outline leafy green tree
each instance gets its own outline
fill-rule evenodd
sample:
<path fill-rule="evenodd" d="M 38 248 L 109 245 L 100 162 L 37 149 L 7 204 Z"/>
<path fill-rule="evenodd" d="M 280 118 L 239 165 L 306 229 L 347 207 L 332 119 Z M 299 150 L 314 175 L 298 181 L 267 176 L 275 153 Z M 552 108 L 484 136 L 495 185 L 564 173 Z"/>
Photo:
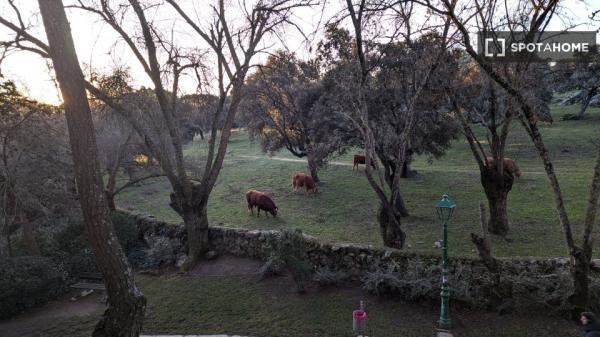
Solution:
<path fill-rule="evenodd" d="M 40 255 L 40 249 L 35 234 L 36 228 L 49 220 L 78 215 L 78 210 L 75 201 L 75 194 L 72 165 L 67 147 L 66 127 L 63 113 L 56 107 L 41 103 L 23 96 L 12 81 L 0 81 L 0 205 L 1 213 L 0 217 L 1 229 L 0 255 L 11 255 L 12 251 L 11 237 L 18 229 L 22 229 L 24 241 L 30 255 Z"/>
<path fill-rule="evenodd" d="M 441 84 L 454 76 L 456 69 L 455 57 L 445 49 L 446 38 L 434 33 L 426 34 L 414 41 L 409 38 L 384 44 L 366 39 L 363 35 L 365 21 L 365 3 L 355 5 L 349 0 L 347 4 L 354 28 L 354 38 L 346 31 L 328 25 L 326 38 L 319 46 L 319 59 L 326 71 L 323 77 L 324 101 L 332 113 L 339 114 L 351 121 L 354 128 L 353 134 L 364 148 L 367 161 L 365 173 L 368 181 L 381 203 L 378 215 L 384 246 L 399 248 L 404 246 L 406 236 L 401 227 L 401 217 L 409 215 L 401 191 L 402 170 L 407 173 L 412 154 L 418 153 L 441 156 L 458 132 L 457 124 L 450 116 L 451 107 L 447 104 Z M 373 168 L 371 164 L 375 162 L 376 158 L 380 159 L 382 167 Z"/>
<path fill-rule="evenodd" d="M 316 61 L 303 62 L 297 59 L 294 54 L 280 51 L 268 58 L 266 64 L 259 67 L 257 71 L 249 77 L 246 92 L 246 100 L 244 106 L 244 112 L 251 135 L 260 137 L 263 151 L 271 153 L 285 149 L 298 158 L 307 158 L 309 171 L 315 181 L 319 182 L 318 171 L 332 153 L 343 150 L 351 137 L 348 131 L 349 123 L 338 115 L 330 113 L 320 101 L 323 91 L 320 81 L 319 71 Z"/>

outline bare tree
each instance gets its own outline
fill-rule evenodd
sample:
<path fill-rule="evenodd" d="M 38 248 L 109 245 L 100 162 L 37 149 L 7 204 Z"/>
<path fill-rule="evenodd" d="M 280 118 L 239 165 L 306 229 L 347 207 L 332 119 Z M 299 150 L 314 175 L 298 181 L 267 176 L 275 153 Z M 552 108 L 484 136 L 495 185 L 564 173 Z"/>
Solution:
<path fill-rule="evenodd" d="M 513 159 L 505 159 L 507 141 L 512 123 L 517 119 L 519 108 L 506 92 L 485 74 L 480 69 L 474 62 L 469 62 L 462 68 L 462 74 L 456 80 L 447 82 L 446 90 L 449 99 L 454 106 L 463 128 L 463 132 L 469 144 L 480 171 L 481 182 L 488 201 L 490 215 L 488 224 L 489 232 L 499 235 L 506 235 L 509 231 L 508 210 L 507 205 L 508 195 L 520 173 Z M 535 110 L 535 114 L 541 118 L 549 114 L 549 102 L 552 95 L 545 84 L 544 79 L 548 72 L 548 66 L 539 65 L 519 74 L 513 74 L 515 68 L 504 64 L 494 68 L 503 74 L 519 76 L 519 90 L 523 92 L 528 102 Z M 472 123 L 479 123 L 485 130 L 485 142 L 481 141 L 474 131 Z M 449 84 L 456 83 L 455 87 Z"/>
<path fill-rule="evenodd" d="M 482 1 L 475 6 L 458 6 L 456 1 L 441 0 L 439 4 L 434 4 L 427 0 L 423 1 L 430 9 L 448 17 L 461 33 L 464 47 L 467 52 L 486 74 L 500 86 L 515 102 L 519 109 L 519 120 L 529 135 L 542 161 L 553 192 L 555 205 L 565 238 L 565 244 L 571 260 L 571 268 L 574 284 L 574 292 L 571 298 L 575 313 L 589 306 L 589 279 L 593 245 L 592 231 L 594 227 L 600 194 L 600 146 L 598 149 L 587 209 L 584 221 L 583 239 L 577 245 L 573 233 L 573 225 L 568 215 L 560 185 L 549 152 L 539 128 L 534 108 L 529 102 L 512 76 L 507 76 L 495 70 L 491 62 L 483 57 L 475 51 L 471 43 L 469 27 L 477 18 L 488 18 L 477 21 L 481 30 L 494 31 L 494 21 L 489 21 L 500 16 L 491 14 L 501 8 L 511 8 L 520 10 L 507 13 L 501 19 L 509 24 L 509 29 L 526 31 L 526 41 L 533 41 L 535 33 L 544 31 L 552 17 L 560 10 L 558 0 L 518 1 L 512 4 L 509 0 L 501 1 Z M 528 70 L 532 60 L 526 60 L 517 64 L 518 69 L 517 73 Z"/>
<path fill-rule="evenodd" d="M 149 152 L 137 134 L 123 118 L 110 109 L 101 109 L 94 114 L 96 120 L 94 124 L 95 128 L 98 147 L 99 157 L 103 170 L 107 177 L 105 188 L 105 193 L 108 205 L 112 212 L 116 209 L 115 198 L 120 192 L 145 180 L 165 176 L 158 170 L 153 170 L 154 166 L 153 163 L 154 159 L 146 154 Z M 119 174 L 122 168 L 130 175 L 128 181 L 119 183 Z M 141 170 L 141 174 L 135 174 L 133 173 Z"/>
<path fill-rule="evenodd" d="M 151 157 L 151 150 L 147 148 L 141 138 L 123 116 L 99 100 L 91 100 L 93 115 L 100 162 L 107 177 L 105 192 L 110 211 L 116 210 L 115 198 L 118 193 L 131 186 L 148 179 L 164 176 L 159 170 L 153 170 L 155 159 Z M 128 70 L 118 67 L 108 74 L 92 74 L 92 81 L 99 90 L 109 94 L 112 99 L 127 102 L 134 98 L 137 103 L 143 96 L 144 91 L 135 92 L 130 84 L 132 80 Z M 119 173 L 122 168 L 129 176 L 129 181 L 118 186 Z M 136 119 L 143 120 L 149 113 L 139 114 Z M 138 103 L 135 108 L 141 108 Z M 138 171 L 142 172 L 139 176 Z"/>
<path fill-rule="evenodd" d="M 256 72 L 249 76 L 243 109 L 251 135 L 260 137 L 263 151 L 272 153 L 284 149 L 298 158 L 307 158 L 308 168 L 313 179 L 319 181 L 318 172 L 332 153 L 342 150 L 348 143 L 351 132 L 347 132 L 346 121 L 324 109 L 320 101 L 323 92 L 317 63 L 313 61 L 304 62 L 297 59 L 293 53 L 279 51 L 269 57 L 266 64 L 259 66 Z"/>
<path fill-rule="evenodd" d="M 172 7 L 212 50 L 216 57 L 219 102 L 214 113 L 210 134 L 209 148 L 204 173 L 197 188 L 189 188 L 189 193 L 175 193 L 172 197 L 172 206 L 185 220 L 190 213 L 196 212 L 199 222 L 197 226 L 188 226 L 188 238 L 194 239 L 193 231 L 201 231 L 198 236 L 201 241 L 197 248 L 190 245 L 190 255 L 193 261 L 202 251 L 206 250 L 208 241 L 207 234 L 208 222 L 206 214 L 206 207 L 209 195 L 213 188 L 221 168 L 231 133 L 231 129 L 242 98 L 244 82 L 254 56 L 260 51 L 259 44 L 265 36 L 274 32 L 276 28 L 288 22 L 293 8 L 310 4 L 305 1 L 291 1 L 293 0 L 259 2 L 250 8 L 240 8 L 244 13 L 244 24 L 235 30 L 227 17 L 225 4 L 223 0 L 219 0 L 216 5 L 210 6 L 210 10 L 214 13 L 213 20 L 208 29 L 202 27 L 200 23 L 194 21 L 182 7 L 174 0 L 166 0 Z M 224 115 L 224 123 L 221 128 L 220 137 L 217 147 L 217 133 L 221 116 Z M 226 106 L 228 94 L 231 99 Z"/>
<path fill-rule="evenodd" d="M 385 38 L 394 43 L 401 32 L 404 36 L 404 41 L 410 42 L 412 38 L 411 21 L 412 9 L 403 7 L 399 11 L 384 4 L 372 4 L 363 0 L 356 3 L 346 0 L 346 10 L 352 24 L 354 36 L 354 62 L 348 65 L 348 76 L 343 80 L 349 87 L 345 99 L 352 104 L 348 115 L 359 131 L 364 142 L 366 162 L 366 177 L 381 203 L 379 218 L 384 245 L 390 247 L 400 248 L 404 246 L 406 236 L 401 227 L 402 210 L 404 206 L 400 191 L 400 180 L 417 120 L 417 107 L 424 90 L 434 76 L 439 65 L 445 59 L 449 24 L 448 20 L 438 33 L 438 49 L 432 53 L 419 53 L 418 49 L 410 49 L 414 46 L 406 42 L 406 52 L 413 56 L 414 64 L 409 66 L 416 69 L 410 91 L 406 96 L 406 100 L 396 107 L 401 118 L 401 128 L 396 135 L 397 138 L 393 166 L 383 170 L 373 169 L 372 165 L 378 153 L 376 137 L 372 122 L 373 114 L 369 112 L 373 107 L 369 105 L 368 95 L 372 80 L 372 74 L 380 64 L 382 53 L 387 49 L 374 42 L 378 38 Z M 390 7 L 398 25 L 393 33 L 385 36 L 371 37 L 371 41 L 365 37 L 370 26 L 374 30 L 385 30 L 380 23 Z"/>
<path fill-rule="evenodd" d="M 93 333 L 93 337 L 124 336 L 138 336 L 142 326 L 146 302 L 145 298 L 134 282 L 132 270 L 116 237 L 102 188 L 102 179 L 99 166 L 92 118 L 85 89 L 84 77 L 80 68 L 65 11 L 61 0 L 40 0 L 39 4 L 48 40 L 47 52 L 52 60 L 61 92 L 65 100 L 65 108 L 77 184 L 81 206 L 89 240 L 95 255 L 98 268 L 103 275 L 109 298 L 109 306 Z"/>

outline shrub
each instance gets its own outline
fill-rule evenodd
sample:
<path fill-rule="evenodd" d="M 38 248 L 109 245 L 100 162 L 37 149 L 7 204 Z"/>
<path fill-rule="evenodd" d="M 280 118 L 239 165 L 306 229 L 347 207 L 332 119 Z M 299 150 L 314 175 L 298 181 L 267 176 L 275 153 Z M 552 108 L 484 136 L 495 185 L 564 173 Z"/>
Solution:
<path fill-rule="evenodd" d="M 94 257 L 88 242 L 84 227 L 81 222 L 69 222 L 67 223 L 56 223 L 50 226 L 51 230 L 44 236 L 45 238 L 42 242 L 42 255 L 51 257 L 56 261 L 62 265 L 61 267 L 69 276 L 74 277 L 83 272 L 93 272 L 97 270 Z"/>
<path fill-rule="evenodd" d="M 382 267 L 378 262 L 379 267 L 372 272 L 368 272 L 362 279 L 363 285 L 363 289 L 378 296 L 389 295 L 396 295 L 403 299 L 412 301 L 427 298 L 431 298 L 439 289 L 436 285 L 431 282 L 432 274 L 440 271 L 437 266 L 424 267 L 422 263 L 415 261 L 411 262 L 401 273 L 399 265 L 396 262 L 392 261 Z"/>
<path fill-rule="evenodd" d="M 48 242 L 48 246 L 43 245 L 43 249 L 48 251 L 43 251 L 43 255 L 49 256 L 56 255 L 57 251 L 67 254 L 78 254 L 89 246 L 84 226 L 82 222 L 69 222 L 65 224 L 61 224 L 57 223 L 52 226 L 55 230 L 50 234 L 52 242 Z"/>
<path fill-rule="evenodd" d="M 337 286 L 343 283 L 349 279 L 349 274 L 345 272 L 337 270 L 333 270 L 329 268 L 325 267 L 320 267 L 315 273 L 313 280 L 318 283 L 322 286 Z"/>
<path fill-rule="evenodd" d="M 283 273 L 285 269 L 285 266 L 283 266 L 281 261 L 275 256 L 271 255 L 259 270 L 259 272 L 262 278 L 279 275 Z"/>
<path fill-rule="evenodd" d="M 365 276 L 362 279 L 363 285 L 363 289 L 370 293 L 380 296 L 390 294 L 396 294 L 398 290 L 402 284 L 399 277 L 399 273 L 395 271 L 394 267 L 389 267 L 386 269 L 379 268 L 372 272 L 367 272 Z"/>
<path fill-rule="evenodd" d="M 0 319 L 6 319 L 29 308 L 56 298 L 67 290 L 66 278 L 66 274 L 52 259 L 44 257 L 24 256 L 19 257 L 5 258 L 0 259 L 0 291 Z"/>
<path fill-rule="evenodd" d="M 121 245 L 123 249 L 127 254 L 131 251 L 142 246 L 142 242 L 139 238 L 139 232 L 134 218 L 118 212 L 113 212 L 111 216 L 115 231 Z"/>
<path fill-rule="evenodd" d="M 97 268 L 95 258 L 90 248 L 85 248 L 75 254 L 65 256 L 54 259 L 60 261 L 64 265 L 63 269 L 67 272 L 70 277 L 76 277 L 80 274 L 86 272 L 97 272 Z"/>
<path fill-rule="evenodd" d="M 522 306 L 534 304 L 538 304 L 548 309 L 560 314 L 567 314 L 576 309 L 570 301 L 570 298 L 574 291 L 572 275 L 565 271 L 552 274 L 542 274 L 535 272 L 523 272 L 518 275 L 513 275 L 503 276 L 503 278 L 512 285 L 512 292 L 511 296 L 515 306 Z M 591 277 L 590 290 L 590 305 L 592 310 L 597 309 L 598 291 L 598 281 Z"/>
<path fill-rule="evenodd" d="M 306 260 L 306 243 L 301 231 L 281 230 L 281 231 L 269 237 L 269 244 L 271 248 L 270 256 L 265 264 L 261 269 L 261 274 L 264 276 L 268 275 L 279 274 L 285 270 L 290 272 L 295 283 L 298 292 L 306 292 L 306 286 L 311 279 L 312 271 L 312 265 Z"/>
<path fill-rule="evenodd" d="M 42 244 L 43 255 L 50 256 L 57 255 L 56 252 L 60 252 L 68 254 L 78 254 L 85 250 L 89 250 L 89 245 L 85 228 L 82 222 L 70 222 L 66 224 L 54 224 L 52 227 L 54 228 L 53 232 L 48 235 L 52 238 L 44 241 L 52 241 Z M 115 232 L 124 251 L 127 252 L 142 245 L 138 237 L 138 229 L 134 219 L 126 215 L 117 212 L 113 212 L 111 216 Z"/>
<path fill-rule="evenodd" d="M 174 264 L 176 259 L 173 246 L 168 238 L 162 237 L 154 237 L 149 244 L 149 249 L 135 250 L 128 254 L 129 259 L 135 267 L 144 268 L 151 268 L 158 267 L 164 264 Z"/>
<path fill-rule="evenodd" d="M 146 258 L 147 258 L 145 250 L 140 247 L 139 248 L 135 248 L 128 252 L 127 255 L 128 260 L 131 265 L 134 269 L 142 268 L 146 265 L 147 261 Z"/>
<path fill-rule="evenodd" d="M 93 272 L 97 271 L 95 259 L 88 241 L 85 228 L 82 222 L 56 222 L 44 227 L 40 232 L 40 243 L 43 256 L 47 256 L 51 257 L 60 264 L 62 269 L 67 272 L 70 277 L 75 277 L 81 273 L 86 272 Z M 138 238 L 138 230 L 134 219 L 123 214 L 115 213 L 111 216 L 116 234 L 122 247 L 134 266 L 140 266 L 144 261 L 145 255 L 142 249 L 142 243 Z"/>
<path fill-rule="evenodd" d="M 590 308 L 593 312 L 600 313 L 600 278 L 598 277 L 598 273 L 592 273 L 592 276 L 590 284 Z"/>
<path fill-rule="evenodd" d="M 62 265 L 62 269 L 66 271 L 72 278 L 83 272 L 93 272 L 97 271 L 95 259 L 88 241 L 84 226 L 81 222 L 70 222 L 64 223 L 58 222 L 46 227 L 46 231 L 41 231 L 40 240 L 42 251 L 42 255 L 51 257 Z M 138 227 L 134 218 L 125 214 L 114 212 L 111 216 L 116 235 L 122 247 L 132 266 L 145 268 L 157 266 L 163 263 L 170 263 L 175 259 L 170 242 L 163 242 L 159 238 L 148 250 L 140 239 Z"/>

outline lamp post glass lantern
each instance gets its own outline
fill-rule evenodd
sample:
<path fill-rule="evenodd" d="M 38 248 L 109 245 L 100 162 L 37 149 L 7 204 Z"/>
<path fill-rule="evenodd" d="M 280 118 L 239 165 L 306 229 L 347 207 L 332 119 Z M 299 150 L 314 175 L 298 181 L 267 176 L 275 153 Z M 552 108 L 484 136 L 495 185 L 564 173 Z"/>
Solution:
<path fill-rule="evenodd" d="M 449 329 L 451 325 L 449 306 L 449 300 L 450 294 L 448 277 L 449 279 L 448 262 L 448 224 L 454 213 L 455 208 L 455 204 L 449 199 L 447 194 L 444 194 L 436 206 L 437 215 L 442 224 L 443 230 L 442 262 L 442 270 L 441 299 L 441 310 L 439 324 L 441 328 Z"/>
<path fill-rule="evenodd" d="M 441 199 L 436 206 L 437 213 L 440 220 L 443 221 L 449 221 L 453 215 L 455 207 L 455 204 L 449 199 L 447 194 L 444 194 Z"/>

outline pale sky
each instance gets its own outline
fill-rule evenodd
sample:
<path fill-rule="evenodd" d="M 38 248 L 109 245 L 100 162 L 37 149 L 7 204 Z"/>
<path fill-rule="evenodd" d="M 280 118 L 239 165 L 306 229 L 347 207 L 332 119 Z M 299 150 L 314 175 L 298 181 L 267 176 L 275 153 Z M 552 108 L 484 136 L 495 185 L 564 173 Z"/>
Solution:
<path fill-rule="evenodd" d="M 117 36 L 109 26 L 100 23 L 98 17 L 75 9 L 67 11 L 79 59 L 83 67 L 91 65 L 94 69 L 107 72 L 116 65 L 130 67 L 136 86 L 149 85 L 149 80 L 137 62 L 133 61 L 130 52 L 123 42 L 118 42 Z M 1 71 L 5 78 L 15 80 L 22 91 L 39 100 L 50 103 L 59 103 L 59 95 L 51 78 L 47 61 L 36 55 L 28 52 L 19 52 L 8 56 L 1 66 Z M 326 7 L 306 8 L 297 11 L 293 19 L 305 32 L 313 32 L 342 7 L 340 0 L 329 0 Z M 174 25 L 173 12 L 164 10 L 146 13 L 148 17 L 155 20 L 166 27 L 175 27 L 178 43 L 185 47 L 205 47 L 199 36 L 184 24 Z M 32 30 L 40 39 L 45 40 L 36 0 L 17 0 L 16 4 L 21 8 L 24 21 L 37 28 Z M 580 0 L 563 0 L 562 4 L 569 10 L 575 22 L 588 22 L 587 18 L 593 9 L 600 9 L 600 0 L 588 0 L 588 5 Z M 302 57 L 309 55 L 308 47 L 301 34 L 291 27 L 287 27 L 283 37 L 286 48 Z M 198 0 L 186 10 L 192 18 L 208 14 L 200 12 L 212 1 Z M 190 77 L 182 79 L 181 91 L 189 93 L 195 91 L 196 85 Z M 271 38 L 264 41 L 264 47 L 270 47 L 271 51 L 283 47 L 279 39 Z M 6 0 L 0 0 L 0 13 L 11 13 L 10 18 L 15 19 Z M 564 25 L 556 19 L 548 30 L 560 30 Z M 5 28 L 0 28 L 0 41 L 6 40 L 10 33 Z M 575 30 L 586 30 L 597 29 L 598 23 L 596 27 L 580 26 Z M 263 61 L 267 55 L 262 55 L 254 59 L 255 63 Z M 232 6 L 237 6 L 237 0 L 232 0 Z M 313 45 L 314 49 L 319 38 L 315 38 Z M 232 10 L 232 19 L 235 19 L 235 14 Z M 71 1 L 64 0 L 65 6 Z"/>
<path fill-rule="evenodd" d="M 105 24 L 101 23 L 97 16 L 77 9 L 71 9 L 67 12 L 79 60 L 84 70 L 90 65 L 98 71 L 108 72 L 115 66 L 129 66 L 136 86 L 150 85 L 150 81 L 128 47 L 121 41 L 113 30 Z M 18 52 L 7 57 L 1 65 L 1 70 L 5 78 L 14 80 L 22 91 L 39 100 L 50 103 L 59 103 L 60 98 L 48 69 L 49 61 L 29 52 Z M 21 10 L 25 22 L 36 28 L 32 30 L 36 36 L 46 41 L 36 0 L 17 0 L 16 4 Z M 292 20 L 301 27 L 308 30 L 323 24 L 322 8 L 304 8 L 296 10 Z M 200 36 L 181 21 L 176 30 L 179 45 L 185 48 L 207 48 Z M 282 35 L 287 49 L 300 55 L 308 54 L 308 47 L 301 33 L 289 26 Z M 169 31 L 173 24 L 175 15 L 170 10 L 157 13 L 148 10 L 146 14 L 149 19 L 153 19 L 168 27 L 165 31 Z M 270 47 L 270 52 L 284 47 L 276 36 L 264 40 L 263 47 Z M 194 92 L 196 85 L 191 76 L 182 78 L 181 89 L 185 92 Z M 188 14 L 193 18 L 197 16 L 202 17 L 201 8 L 211 1 L 194 1 L 196 8 L 189 7 L 190 11 L 195 11 L 197 14 Z M 10 13 L 10 18 L 16 20 L 6 0 L 0 0 L 0 13 Z M 0 41 L 7 40 L 7 36 L 14 34 L 0 26 Z M 267 55 L 258 55 L 253 59 L 254 63 L 264 61 Z M 64 0 L 65 6 L 71 1 Z"/>

